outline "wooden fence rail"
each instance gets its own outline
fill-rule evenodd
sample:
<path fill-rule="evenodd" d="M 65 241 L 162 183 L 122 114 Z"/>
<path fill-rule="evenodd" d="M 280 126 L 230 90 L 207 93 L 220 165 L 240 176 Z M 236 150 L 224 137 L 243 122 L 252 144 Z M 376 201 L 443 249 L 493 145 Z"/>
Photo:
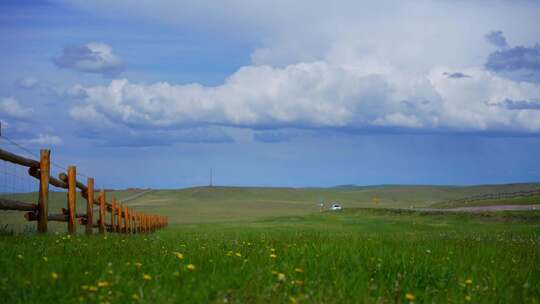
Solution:
<path fill-rule="evenodd" d="M 509 192 L 501 193 L 493 193 L 478 195 L 462 198 L 445 201 L 447 203 L 456 203 L 471 202 L 484 200 L 507 199 L 519 197 L 527 197 L 536 196 L 540 195 L 540 189 L 534 189 L 536 190 L 524 191 Z"/>
<path fill-rule="evenodd" d="M 9 210 L 28 211 L 24 216 L 27 221 L 37 221 L 37 232 L 47 232 L 49 221 L 67 222 L 68 233 L 76 233 L 77 225 L 84 225 L 86 234 L 92 234 L 95 227 L 101 233 L 110 232 L 123 233 L 151 233 L 168 225 L 168 217 L 159 215 L 152 215 L 134 211 L 112 197 L 111 202 L 107 202 L 105 190 L 101 189 L 97 198 L 95 198 L 94 179 L 89 177 L 86 185 L 76 179 L 76 166 L 68 166 L 67 173 L 61 172 L 57 178 L 50 176 L 50 150 L 40 150 L 40 161 L 26 158 L 4 150 L 0 149 L 0 159 L 22 166 L 28 167 L 28 174 L 39 180 L 39 196 L 37 204 L 10 199 L 0 198 L 0 210 Z M 61 212 L 57 214 L 49 214 L 48 210 L 49 194 L 49 185 L 67 190 L 66 209 L 62 208 Z M 77 188 L 86 202 L 86 213 L 76 213 Z M 94 206 L 99 207 L 98 219 L 94 222 Z M 110 213 L 110 219 L 107 224 L 107 213 Z"/>

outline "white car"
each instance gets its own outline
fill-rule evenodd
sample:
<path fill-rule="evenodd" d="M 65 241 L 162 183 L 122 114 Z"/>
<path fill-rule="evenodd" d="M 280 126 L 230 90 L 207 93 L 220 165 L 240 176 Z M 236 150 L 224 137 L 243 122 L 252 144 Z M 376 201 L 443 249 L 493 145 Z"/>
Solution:
<path fill-rule="evenodd" d="M 329 210 L 335 211 L 340 210 L 342 210 L 343 209 L 341 205 L 337 203 L 333 203 L 330 207 Z"/>

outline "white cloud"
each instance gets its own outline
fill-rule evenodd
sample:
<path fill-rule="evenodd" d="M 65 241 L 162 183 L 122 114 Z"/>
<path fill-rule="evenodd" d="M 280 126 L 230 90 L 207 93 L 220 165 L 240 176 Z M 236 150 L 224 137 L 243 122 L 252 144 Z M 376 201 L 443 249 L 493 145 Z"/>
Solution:
<path fill-rule="evenodd" d="M 112 47 L 104 43 L 92 42 L 85 45 L 79 46 L 65 46 L 61 55 L 53 59 L 53 61 L 58 67 L 72 69 L 78 71 L 90 73 L 96 73 L 106 75 L 114 75 L 119 73 L 124 68 L 121 59 L 112 52 Z"/>
<path fill-rule="evenodd" d="M 12 98 L 0 98 L 0 115 L 5 116 L 16 119 L 22 119 L 29 118 L 32 113 L 33 113 L 33 109 L 22 106 L 16 99 Z"/>
<path fill-rule="evenodd" d="M 171 127 L 183 125 L 214 124 L 256 128 L 261 127 L 342 128 L 391 127 L 455 130 L 464 131 L 540 131 L 533 119 L 540 118 L 540 111 L 533 109 L 511 109 L 493 105 L 507 99 L 518 100 L 540 99 L 540 85 L 514 82 L 478 68 L 470 68 L 462 71 L 471 77 L 456 79 L 447 77 L 444 73 L 453 69 L 441 67 L 434 68 L 426 75 L 408 74 L 376 62 L 366 63 L 360 59 L 358 66 L 333 65 L 323 61 L 295 64 L 280 68 L 265 66 L 246 66 L 234 73 L 221 86 L 207 87 L 198 84 L 174 85 L 164 82 L 147 85 L 131 83 L 127 80 L 114 80 L 107 86 L 81 87 L 86 97 L 82 105 L 72 108 L 71 115 L 78 120 L 94 121 L 97 126 L 111 122 L 156 127 Z"/>
<path fill-rule="evenodd" d="M 84 122 L 100 126 L 105 128 L 109 127 L 113 125 L 111 121 L 104 115 L 96 111 L 92 105 L 88 105 L 86 106 L 74 107 L 70 109 L 70 113 L 71 117 L 78 121 Z"/>
<path fill-rule="evenodd" d="M 29 146 L 50 146 L 61 145 L 63 142 L 61 138 L 59 136 L 46 134 L 38 134 L 37 136 L 33 138 L 20 140 L 21 144 Z"/>
<path fill-rule="evenodd" d="M 251 64 L 240 68 L 226 79 L 222 85 L 210 87 L 197 84 L 177 85 L 166 82 L 139 84 L 124 80 L 113 80 L 109 85 L 78 88 L 84 102 L 71 110 L 72 117 L 102 125 L 106 122 L 158 128 L 188 125 L 212 124 L 256 128 L 266 127 L 335 128 L 406 128 L 436 130 L 539 132 L 540 111 L 532 109 L 496 106 L 506 99 L 526 101 L 540 99 L 539 84 L 516 82 L 502 77 L 482 68 L 492 47 L 483 37 L 492 30 L 502 30 L 512 43 L 532 46 L 540 33 L 540 28 L 536 26 L 540 4 L 529 2 L 512 3 L 497 1 L 488 5 L 481 3 L 434 1 L 413 2 L 381 1 L 374 3 L 359 1 L 341 1 L 337 4 L 324 1 L 228 1 L 224 3 L 205 1 L 134 3 L 120 0 L 116 1 L 71 2 L 75 6 L 102 14 L 136 16 L 174 25 L 184 30 L 216 33 L 247 40 L 254 50 L 251 55 Z M 469 77 L 447 77 L 451 74 Z M 521 18 L 507 18 L 510 14 Z"/>

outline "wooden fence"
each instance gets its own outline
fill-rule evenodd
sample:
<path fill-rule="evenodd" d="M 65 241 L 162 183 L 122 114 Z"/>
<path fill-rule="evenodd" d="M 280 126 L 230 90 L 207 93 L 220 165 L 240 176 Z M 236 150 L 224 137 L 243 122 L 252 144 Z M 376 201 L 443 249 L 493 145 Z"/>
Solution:
<path fill-rule="evenodd" d="M 540 189 L 533 189 L 535 190 L 525 191 L 508 192 L 502 193 L 492 193 L 480 195 L 473 196 L 445 201 L 445 203 L 464 203 L 485 200 L 490 200 L 509 199 L 519 197 L 527 197 L 536 196 L 540 195 Z"/>
<path fill-rule="evenodd" d="M 0 149 L 0 159 L 22 166 L 28 167 L 28 174 L 39 180 L 39 196 L 37 204 L 19 201 L 11 199 L 0 198 L 0 210 L 12 210 L 27 211 L 25 218 L 29 221 L 37 221 L 37 232 L 47 232 L 48 226 L 48 221 L 54 221 L 67 222 L 68 233 L 76 233 L 77 225 L 84 225 L 86 234 L 92 234 L 94 228 L 98 228 L 99 233 L 111 232 L 124 233 L 148 233 L 166 227 L 168 223 L 168 218 L 164 216 L 147 214 L 134 211 L 121 202 L 117 202 L 114 196 L 108 203 L 104 189 L 100 190 L 97 199 L 95 198 L 94 179 L 88 176 L 86 185 L 76 179 L 76 166 L 69 166 L 66 173 L 60 173 L 58 178 L 50 176 L 50 150 L 40 150 L 40 161 L 23 157 Z M 48 210 L 49 192 L 49 185 L 67 190 L 67 202 L 66 209 L 62 208 L 61 213 L 55 214 L 49 214 Z M 86 213 L 76 213 L 76 199 L 77 189 L 79 189 L 82 197 L 86 200 Z M 94 221 L 94 206 L 98 206 L 97 221 Z"/>

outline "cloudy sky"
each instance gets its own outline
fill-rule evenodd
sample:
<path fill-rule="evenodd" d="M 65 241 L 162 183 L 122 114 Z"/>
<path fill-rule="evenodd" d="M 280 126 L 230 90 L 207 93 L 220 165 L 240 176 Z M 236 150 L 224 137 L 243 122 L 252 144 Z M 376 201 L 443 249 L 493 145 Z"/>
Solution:
<path fill-rule="evenodd" d="M 465 184 L 540 181 L 540 1 L 379 1 L 375 4 L 358 1 L 246 1 L 239 0 L 217 1 L 80 1 L 1 1 L 0 6 L 0 116 L 4 134 L 32 151 L 51 146 L 53 159 L 60 164 L 76 164 L 82 173 L 93 176 L 107 187 L 149 187 L 174 188 L 208 184 L 210 168 L 214 168 L 217 185 L 326 186 L 345 184 Z"/>

